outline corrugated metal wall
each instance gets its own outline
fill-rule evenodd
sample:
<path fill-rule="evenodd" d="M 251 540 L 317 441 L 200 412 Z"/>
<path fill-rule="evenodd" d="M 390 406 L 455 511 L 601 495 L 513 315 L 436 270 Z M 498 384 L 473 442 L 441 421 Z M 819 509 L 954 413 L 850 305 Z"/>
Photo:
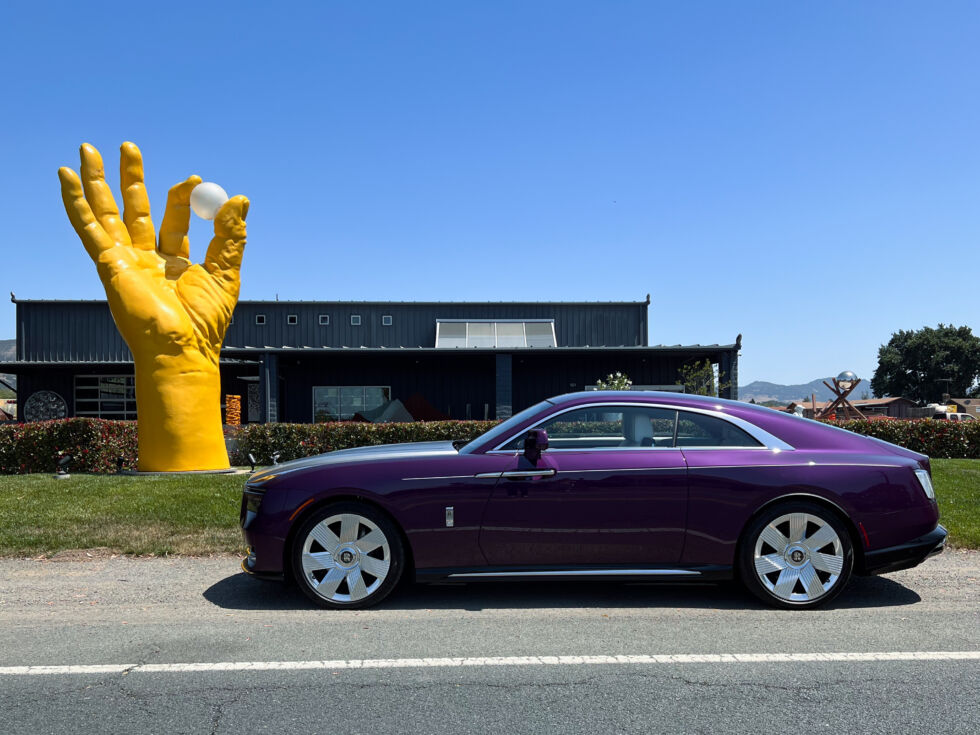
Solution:
<path fill-rule="evenodd" d="M 244 302 L 239 303 L 225 341 L 225 347 L 434 347 L 436 319 L 554 319 L 558 346 L 625 346 L 646 345 L 646 303 L 478 303 L 289 302 Z M 18 339 L 18 361 L 126 362 L 132 359 L 105 302 L 60 302 L 29 301 L 17 303 Z M 351 326 L 351 315 L 360 315 L 360 326 Z M 384 314 L 392 317 L 391 327 L 381 324 Z M 256 315 L 265 315 L 265 325 L 256 325 Z M 329 316 L 329 325 L 320 325 L 320 314 Z M 289 325 L 288 315 L 296 315 L 298 324 Z"/>

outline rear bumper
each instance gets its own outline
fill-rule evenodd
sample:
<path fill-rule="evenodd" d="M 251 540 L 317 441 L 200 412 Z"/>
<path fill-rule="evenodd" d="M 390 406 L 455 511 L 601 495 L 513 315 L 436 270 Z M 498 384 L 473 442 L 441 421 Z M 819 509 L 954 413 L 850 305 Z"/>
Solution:
<path fill-rule="evenodd" d="M 921 563 L 928 558 L 939 554 L 944 550 L 948 534 L 947 530 L 940 524 L 934 530 L 922 536 L 902 544 L 878 550 L 864 552 L 864 563 L 860 573 L 869 575 L 880 574 L 911 568 Z"/>

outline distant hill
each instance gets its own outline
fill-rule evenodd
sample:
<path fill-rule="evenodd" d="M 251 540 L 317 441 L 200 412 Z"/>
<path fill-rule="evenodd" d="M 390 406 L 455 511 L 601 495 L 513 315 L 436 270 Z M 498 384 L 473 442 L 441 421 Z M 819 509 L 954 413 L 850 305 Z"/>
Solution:
<path fill-rule="evenodd" d="M 806 384 L 784 385 L 763 381 L 756 381 L 744 386 L 739 386 L 739 400 L 746 401 L 753 399 L 758 403 L 766 401 L 776 401 L 783 403 L 808 401 L 815 392 L 818 401 L 827 401 L 833 399 L 833 393 L 824 385 L 822 381 L 832 382 L 832 377 L 816 379 Z M 850 398 L 873 397 L 869 381 L 862 381 Z"/>

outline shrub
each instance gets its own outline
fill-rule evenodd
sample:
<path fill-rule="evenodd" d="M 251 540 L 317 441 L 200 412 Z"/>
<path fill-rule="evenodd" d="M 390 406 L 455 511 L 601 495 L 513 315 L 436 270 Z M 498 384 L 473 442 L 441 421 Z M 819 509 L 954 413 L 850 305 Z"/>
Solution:
<path fill-rule="evenodd" d="M 496 421 L 433 421 L 428 422 L 392 423 L 332 422 L 312 424 L 251 424 L 241 427 L 237 432 L 237 446 L 231 453 L 232 464 L 247 465 L 249 452 L 253 454 L 259 464 L 271 464 L 273 452 L 280 452 L 279 462 L 335 450 L 371 445 L 447 440 L 471 440 L 495 425 Z"/>
<path fill-rule="evenodd" d="M 377 424 L 348 422 L 309 424 L 251 424 L 240 427 L 226 427 L 232 446 L 230 458 L 233 465 L 247 465 L 250 452 L 260 464 L 270 464 L 273 452 L 280 452 L 280 462 L 330 451 L 369 445 L 446 440 L 471 440 L 494 426 L 495 421 L 436 421 L 426 422 Z M 0 423 L 0 474 L 54 473 L 59 456 L 70 454 L 74 458 L 68 471 L 96 473 L 115 472 L 117 458 L 122 456 L 127 470 L 137 467 L 137 424 L 132 421 L 110 421 L 85 417 L 23 424 Z M 961 423 L 926 420 L 858 420 L 826 422 L 860 434 L 876 437 L 937 458 L 980 458 L 980 422 Z"/>
<path fill-rule="evenodd" d="M 943 458 L 980 458 L 980 421 L 964 422 L 937 421 L 929 419 L 918 420 L 862 420 L 828 421 L 827 423 L 864 435 L 875 437 L 932 457 Z"/>
<path fill-rule="evenodd" d="M 70 455 L 74 458 L 68 469 L 70 471 L 102 473 L 114 472 L 117 468 L 116 459 L 122 455 L 126 469 L 135 469 L 137 456 L 137 427 L 135 421 L 111 421 L 87 418 L 73 418 L 24 424 L 10 423 L 0 424 L 0 474 L 11 474 L 55 472 L 59 456 Z"/>

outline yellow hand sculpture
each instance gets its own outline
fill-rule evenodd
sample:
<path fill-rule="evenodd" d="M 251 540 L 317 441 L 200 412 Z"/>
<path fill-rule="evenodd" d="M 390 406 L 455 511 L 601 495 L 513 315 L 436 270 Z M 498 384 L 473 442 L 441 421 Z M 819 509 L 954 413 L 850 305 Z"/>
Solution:
<path fill-rule="evenodd" d="M 59 169 L 63 199 L 69 219 L 96 266 L 116 324 L 134 356 L 138 427 L 139 469 L 143 471 L 224 470 L 229 464 L 221 427 L 219 353 L 239 292 L 241 263 L 246 240 L 245 218 L 250 204 L 244 196 L 233 197 L 220 208 L 214 220 L 214 235 L 202 265 L 189 263 L 189 193 L 202 180 L 194 175 L 170 189 L 158 242 L 155 236 L 143 174 L 142 156 L 136 145 L 127 141 L 121 147 L 121 180 L 124 208 L 122 218 L 105 178 L 102 157 L 92 145 L 81 145 L 81 179 L 69 168 Z"/>

